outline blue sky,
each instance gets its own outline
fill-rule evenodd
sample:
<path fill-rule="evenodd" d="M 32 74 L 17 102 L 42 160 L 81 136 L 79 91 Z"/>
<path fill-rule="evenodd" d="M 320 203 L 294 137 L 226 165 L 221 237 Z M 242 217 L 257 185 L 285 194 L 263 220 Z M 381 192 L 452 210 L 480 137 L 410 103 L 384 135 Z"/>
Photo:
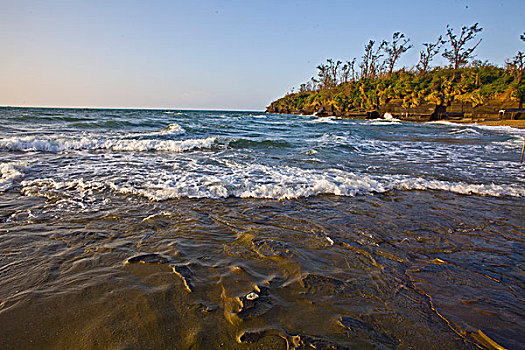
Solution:
<path fill-rule="evenodd" d="M 525 46 L 518 37 L 525 31 L 525 0 L 489 1 L 481 0 L 405 1 L 401 0 L 361 1 L 272 1 L 227 0 L 221 1 L 135 1 L 131 0 L 111 1 L 0 0 L 2 9 L 0 13 L 0 105 L 39 106 L 128 107 L 203 109 L 263 110 L 270 102 L 316 74 L 316 66 L 327 58 L 346 60 L 362 55 L 363 47 L 369 39 L 381 40 L 390 38 L 394 31 L 403 31 L 415 46 L 403 58 L 399 66 L 411 67 L 416 63 L 421 43 L 432 41 L 445 32 L 447 23 L 456 28 L 478 22 L 484 29 L 478 36 L 483 39 L 477 51 L 477 58 L 501 65 L 519 50 L 525 50 Z M 443 64 L 442 58 L 435 62 Z"/>

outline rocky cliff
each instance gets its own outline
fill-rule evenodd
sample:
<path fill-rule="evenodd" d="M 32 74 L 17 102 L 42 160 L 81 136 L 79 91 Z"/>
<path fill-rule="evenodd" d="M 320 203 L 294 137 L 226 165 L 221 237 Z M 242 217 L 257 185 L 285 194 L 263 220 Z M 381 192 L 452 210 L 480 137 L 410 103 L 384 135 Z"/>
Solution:
<path fill-rule="evenodd" d="M 266 112 L 273 113 L 300 114 L 326 116 L 335 116 L 345 118 L 378 118 L 389 112 L 393 117 L 405 120 L 443 120 L 466 119 L 479 120 L 516 119 L 525 118 L 523 109 L 525 97 L 525 83 L 518 81 L 508 71 L 497 67 L 489 66 L 487 67 L 467 68 L 457 71 L 446 69 L 438 69 L 425 75 L 418 75 L 412 72 L 399 71 L 387 77 L 361 80 L 347 83 L 328 89 L 291 93 L 271 103 Z"/>

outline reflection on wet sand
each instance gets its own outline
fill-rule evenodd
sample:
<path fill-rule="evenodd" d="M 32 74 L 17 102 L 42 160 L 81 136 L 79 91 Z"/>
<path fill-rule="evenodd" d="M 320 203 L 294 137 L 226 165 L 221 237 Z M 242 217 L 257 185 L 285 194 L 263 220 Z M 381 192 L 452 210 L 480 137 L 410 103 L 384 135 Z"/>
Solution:
<path fill-rule="evenodd" d="M 116 205 L 110 210 L 72 214 L 65 218 L 52 212 L 53 203 L 39 198 L 22 198 L 8 193 L 0 209 L 0 349 L 36 348 L 89 348 L 142 349 L 161 348 L 288 349 L 399 348 L 434 349 L 519 348 L 524 343 L 525 311 L 523 307 L 524 225 L 525 204 L 519 199 L 464 196 L 446 192 L 412 191 L 362 197 L 323 196 L 287 201 L 237 199 L 185 199 L 153 203 L 137 198 L 112 197 Z"/>

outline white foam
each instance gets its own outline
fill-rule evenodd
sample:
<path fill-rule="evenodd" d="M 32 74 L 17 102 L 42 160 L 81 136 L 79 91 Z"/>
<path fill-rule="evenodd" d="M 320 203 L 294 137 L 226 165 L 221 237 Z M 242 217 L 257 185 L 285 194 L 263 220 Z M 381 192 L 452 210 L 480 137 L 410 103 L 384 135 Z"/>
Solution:
<path fill-rule="evenodd" d="M 153 135 L 157 135 L 155 134 L 162 135 L 180 135 L 185 133 L 185 131 L 179 124 L 173 123 L 171 124 L 170 124 L 164 129 L 158 132 L 150 133 Z"/>
<path fill-rule="evenodd" d="M 82 200 L 88 197 L 91 197 L 95 191 L 102 191 L 107 187 L 105 184 L 98 181 L 87 181 L 81 178 L 79 179 L 73 179 L 65 181 L 59 181 L 52 178 L 44 178 L 42 179 L 37 179 L 22 181 L 21 184 L 23 186 L 22 193 L 27 196 L 38 196 L 48 198 L 53 198 L 58 197 L 67 198 L 74 197 L 75 199 Z"/>
<path fill-rule="evenodd" d="M 292 199 L 320 195 L 354 196 L 359 194 L 384 193 L 393 190 L 411 191 L 416 190 L 432 190 L 447 191 L 467 195 L 476 195 L 500 197 L 504 196 L 525 197 L 525 187 L 511 184 L 476 184 L 460 182 L 453 182 L 404 176 L 390 176 L 374 177 L 361 174 L 355 174 L 333 169 L 322 171 L 285 167 L 269 167 L 261 165 L 248 165 L 241 168 L 231 169 L 223 174 L 207 174 L 188 172 L 156 173 L 143 178 L 136 178 L 131 182 L 108 180 L 103 182 L 78 179 L 60 181 L 50 178 L 22 181 L 22 193 L 28 196 L 39 196 L 49 198 L 63 197 L 82 201 L 99 191 L 110 190 L 121 194 L 141 196 L 154 201 L 181 198 L 223 198 L 231 196 L 241 198 Z"/>
<path fill-rule="evenodd" d="M 494 142 L 491 144 L 493 148 L 497 149 L 502 147 L 510 149 L 514 149 L 516 148 L 521 149 L 521 147 L 523 147 L 524 142 L 524 138 L 517 136 L 513 136 L 506 141 Z"/>
<path fill-rule="evenodd" d="M 177 153 L 194 149 L 205 148 L 211 148 L 217 138 L 211 137 L 203 139 L 173 140 L 145 140 L 123 139 L 97 139 L 85 137 L 77 138 L 53 138 L 26 136 L 0 139 L 0 148 L 15 151 L 42 151 L 56 153 L 72 150 L 92 150 L 103 149 L 115 151 L 126 151 L 145 152 L 152 151 L 173 152 Z"/>
<path fill-rule="evenodd" d="M 334 116 L 328 116 L 326 117 L 316 117 L 316 119 L 308 120 L 308 122 L 313 123 L 323 123 L 336 124 L 337 122 L 336 117 Z"/>
<path fill-rule="evenodd" d="M 486 184 L 471 184 L 463 182 L 452 182 L 419 178 L 395 178 L 394 176 L 393 188 L 403 190 L 437 190 L 448 191 L 460 194 L 469 195 L 473 194 L 478 195 L 500 197 L 504 196 L 525 197 L 525 188 L 520 186 L 507 184 L 496 184 L 492 183 Z"/>
<path fill-rule="evenodd" d="M 374 119 L 368 122 L 370 123 L 367 124 L 372 125 L 384 125 L 401 124 L 401 122 L 399 119 L 393 118 L 391 119 Z"/>
<path fill-rule="evenodd" d="M 512 134 L 525 135 L 525 129 L 510 127 L 512 126 L 494 125 L 490 125 L 474 123 L 456 123 L 448 121 L 431 121 L 424 124 L 431 124 L 444 125 L 458 127 L 463 128 L 472 127 L 488 131 L 503 133 L 508 133 Z"/>
<path fill-rule="evenodd" d="M 507 133 L 525 135 L 525 129 L 516 128 L 509 126 L 483 125 L 485 124 L 467 124 L 470 126 L 490 131 L 503 133 Z"/>
<path fill-rule="evenodd" d="M 18 162 L 11 162 L 7 163 L 0 163 L 0 192 L 3 192 L 9 189 L 13 186 L 14 181 L 21 179 L 24 175 L 22 171 L 26 164 Z"/>
<path fill-rule="evenodd" d="M 383 116 L 383 120 L 390 121 L 401 121 L 398 119 L 393 117 L 391 113 L 385 112 Z"/>
<path fill-rule="evenodd" d="M 245 198 L 291 199 L 318 195 L 329 194 L 341 196 L 354 196 L 358 194 L 377 193 L 382 193 L 393 190 L 440 190 L 453 192 L 466 195 L 505 196 L 525 197 L 525 188 L 515 185 L 493 184 L 472 184 L 460 182 L 451 182 L 429 179 L 388 175 L 374 177 L 366 175 L 349 173 L 337 169 L 319 170 L 308 170 L 292 167 L 270 167 L 263 165 L 241 165 L 229 161 L 230 169 L 223 169 L 223 174 L 218 173 L 207 175 L 189 173 L 183 174 L 167 174 L 155 176 L 156 181 L 148 181 L 138 187 L 123 185 L 109 184 L 113 190 L 121 193 L 139 195 L 154 200 L 161 200 L 184 197 L 195 198 L 222 198 L 230 196 Z"/>
<path fill-rule="evenodd" d="M 476 134 L 480 134 L 479 132 L 474 129 L 470 128 L 463 128 L 465 129 L 454 130 L 456 131 L 451 131 L 450 134 L 460 134 L 467 133 Z"/>
<path fill-rule="evenodd" d="M 440 125 L 457 126 L 462 127 L 466 125 L 464 124 L 456 123 L 448 121 L 441 120 L 439 121 L 435 121 L 425 122 L 425 124 L 435 124 Z"/>
<path fill-rule="evenodd" d="M 160 174 L 155 174 L 142 183 L 136 181 L 132 184 L 112 181 L 107 182 L 108 187 L 114 191 L 123 194 L 139 195 L 155 201 L 184 197 L 193 198 L 222 198 L 230 196 L 248 198 L 290 199 L 321 194 L 328 194 L 352 196 L 362 192 L 382 192 L 386 190 L 379 182 L 351 174 L 346 174 L 335 169 L 327 173 L 290 167 L 270 167 L 262 165 L 240 165 L 234 162 L 229 162 L 231 167 L 211 174 L 203 175 L 201 170 L 186 172 L 176 172 Z"/>

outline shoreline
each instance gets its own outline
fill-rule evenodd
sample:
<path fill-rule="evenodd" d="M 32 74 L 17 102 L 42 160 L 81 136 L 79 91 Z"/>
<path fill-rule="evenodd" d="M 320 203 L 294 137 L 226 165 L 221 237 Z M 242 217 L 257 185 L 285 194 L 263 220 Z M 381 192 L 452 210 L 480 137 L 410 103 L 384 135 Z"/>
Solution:
<path fill-rule="evenodd" d="M 491 126 L 507 126 L 520 129 L 525 129 L 525 120 L 461 120 L 457 121 L 450 121 L 453 122 L 464 124 L 477 124 Z"/>
<path fill-rule="evenodd" d="M 446 119 L 432 120 L 412 118 L 408 119 L 400 118 L 396 118 L 397 120 L 404 121 L 414 122 L 418 123 L 441 122 L 446 122 L 460 124 L 474 124 L 490 126 L 506 126 L 519 129 L 525 129 L 525 119 L 492 120 L 480 119 L 465 118 L 461 119 Z M 310 116 L 323 117 L 333 117 L 341 119 L 369 120 L 384 119 L 382 118 L 373 119 L 363 118 L 353 118 L 344 116 L 330 115 L 321 115 L 310 114 Z M 307 114 L 286 113 L 286 114 L 299 115 L 309 115 Z M 273 113 L 271 112 L 265 112 L 268 113 Z"/>

